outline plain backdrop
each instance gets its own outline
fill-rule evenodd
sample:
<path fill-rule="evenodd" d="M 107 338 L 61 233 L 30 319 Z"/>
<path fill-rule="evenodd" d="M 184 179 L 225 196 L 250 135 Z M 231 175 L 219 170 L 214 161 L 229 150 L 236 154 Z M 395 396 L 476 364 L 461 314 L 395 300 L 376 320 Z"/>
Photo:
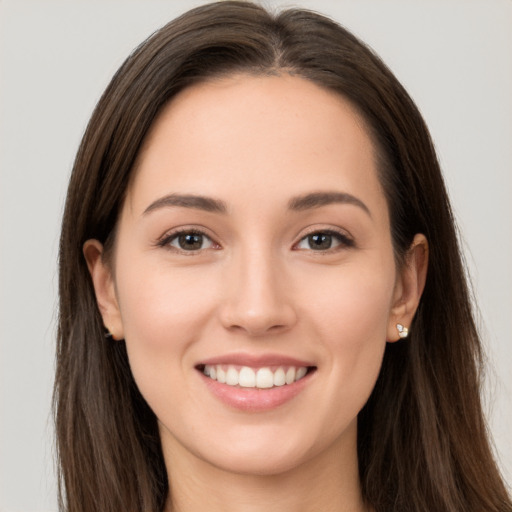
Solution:
<path fill-rule="evenodd" d="M 0 0 L 0 337 L 0 512 L 57 511 L 50 409 L 53 372 L 57 282 L 56 265 L 60 219 L 68 179 L 77 147 L 92 109 L 113 73 L 133 48 L 158 27 L 201 1 L 113 0 L 68 0 L 54 1 Z M 360 36 L 380 54 L 415 99 L 433 134 L 459 224 L 481 316 L 480 323 L 490 363 L 484 403 L 506 481 L 512 482 L 512 373 L 512 267 L 512 2 L 508 0 L 400 0 L 298 0 L 294 2 L 266 1 L 265 6 L 305 6 L 330 15 Z"/>

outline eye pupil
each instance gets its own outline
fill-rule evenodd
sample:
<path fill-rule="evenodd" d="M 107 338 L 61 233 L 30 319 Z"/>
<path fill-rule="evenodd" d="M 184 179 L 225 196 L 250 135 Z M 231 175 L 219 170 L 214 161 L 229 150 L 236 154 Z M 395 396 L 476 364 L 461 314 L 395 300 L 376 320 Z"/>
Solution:
<path fill-rule="evenodd" d="M 180 248 L 187 250 L 192 250 L 201 249 L 203 241 L 203 236 L 200 234 L 188 233 L 179 236 L 178 240 Z"/>
<path fill-rule="evenodd" d="M 328 249 L 332 246 L 332 236 L 327 234 L 321 233 L 316 233 L 308 237 L 310 246 L 313 250 Z"/>

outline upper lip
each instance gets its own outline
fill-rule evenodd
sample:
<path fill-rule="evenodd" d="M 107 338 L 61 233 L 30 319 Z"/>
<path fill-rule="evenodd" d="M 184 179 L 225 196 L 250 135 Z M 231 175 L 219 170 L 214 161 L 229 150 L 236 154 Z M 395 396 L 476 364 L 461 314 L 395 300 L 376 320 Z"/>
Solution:
<path fill-rule="evenodd" d="M 221 364 L 243 366 L 259 368 L 269 366 L 283 366 L 306 367 L 316 366 L 310 361 L 302 360 L 297 358 L 279 354 L 259 354 L 237 353 L 233 353 L 212 357 L 201 361 L 195 366 L 208 365 L 217 365 Z"/>

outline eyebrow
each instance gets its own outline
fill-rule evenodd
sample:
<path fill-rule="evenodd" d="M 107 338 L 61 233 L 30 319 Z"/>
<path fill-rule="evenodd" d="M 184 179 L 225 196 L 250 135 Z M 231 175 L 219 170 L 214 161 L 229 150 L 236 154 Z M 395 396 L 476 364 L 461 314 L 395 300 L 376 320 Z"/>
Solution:
<path fill-rule="evenodd" d="M 223 201 L 204 196 L 196 195 L 170 194 L 158 199 L 149 205 L 144 211 L 144 215 L 161 208 L 166 207 L 179 207 L 203 210 L 209 212 L 227 214 L 227 205 Z"/>
<path fill-rule="evenodd" d="M 153 202 L 144 210 L 143 214 L 145 215 L 157 209 L 168 207 L 178 207 L 196 209 L 214 213 L 227 214 L 228 210 L 226 203 L 221 200 L 199 195 L 187 194 L 169 194 L 158 199 Z M 332 204 L 351 204 L 359 207 L 371 217 L 370 209 L 359 199 L 351 194 L 339 192 L 314 192 L 292 198 L 288 203 L 288 208 L 293 211 L 302 211 L 321 207 Z"/>
<path fill-rule="evenodd" d="M 339 192 L 315 192 L 292 198 L 288 204 L 288 208 L 293 211 L 302 211 L 321 207 L 332 204 L 349 204 L 357 206 L 367 213 L 371 218 L 371 212 L 364 202 L 351 194 Z"/>

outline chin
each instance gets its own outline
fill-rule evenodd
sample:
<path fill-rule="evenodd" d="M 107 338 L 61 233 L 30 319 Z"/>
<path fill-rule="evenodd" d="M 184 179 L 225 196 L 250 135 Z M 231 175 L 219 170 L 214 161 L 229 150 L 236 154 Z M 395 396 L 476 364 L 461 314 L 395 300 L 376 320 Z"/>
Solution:
<path fill-rule="evenodd" d="M 269 452 L 262 450 L 246 450 L 242 453 L 235 453 L 231 452 L 220 454 L 216 458 L 210 453 L 204 461 L 221 470 L 226 472 L 250 476 L 276 476 L 288 473 L 299 467 L 307 461 L 306 453 L 293 453 L 278 451 L 275 448 Z"/>
<path fill-rule="evenodd" d="M 302 430 L 298 424 L 291 432 L 289 425 L 286 429 L 267 426 L 267 428 L 262 426 L 256 430 L 249 428 L 232 429 L 220 438 L 209 437 L 207 447 L 196 445 L 194 452 L 201 460 L 221 470 L 241 475 L 266 476 L 272 476 L 285 475 L 308 465 L 317 463 L 321 464 L 335 452 L 338 453 L 347 436 L 335 436 L 333 432 L 323 432 L 323 436 L 307 430 Z M 350 440 L 355 440 L 355 436 L 350 435 Z"/>

